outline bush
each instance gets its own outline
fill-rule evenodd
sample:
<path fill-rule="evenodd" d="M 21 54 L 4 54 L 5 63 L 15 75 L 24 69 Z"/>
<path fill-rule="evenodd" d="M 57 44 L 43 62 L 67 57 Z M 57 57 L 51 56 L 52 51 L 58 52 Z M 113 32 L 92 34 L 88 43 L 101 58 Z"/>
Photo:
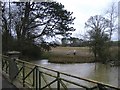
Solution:
<path fill-rule="evenodd" d="M 35 45 L 30 45 L 28 46 L 22 50 L 22 55 L 30 58 L 33 59 L 33 58 L 36 59 L 41 57 L 41 52 L 42 54 L 41 49 L 41 48 Z"/>

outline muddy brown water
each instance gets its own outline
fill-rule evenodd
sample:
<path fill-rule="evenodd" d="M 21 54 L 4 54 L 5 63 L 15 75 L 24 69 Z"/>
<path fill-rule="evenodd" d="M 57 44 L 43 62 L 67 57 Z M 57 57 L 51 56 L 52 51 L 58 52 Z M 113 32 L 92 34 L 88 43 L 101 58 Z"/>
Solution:
<path fill-rule="evenodd" d="M 118 87 L 119 86 L 118 83 L 119 82 L 118 79 L 119 74 L 118 70 L 119 72 L 120 70 L 119 71 L 120 67 L 112 67 L 109 65 L 107 65 L 99 63 L 88 63 L 72 64 L 61 64 L 49 63 L 48 60 L 39 60 L 37 61 L 32 61 L 32 63 L 35 63 L 48 68 L 56 70 L 62 72 L 66 73 L 80 77 L 94 80 L 108 84 Z M 70 79 L 79 83 L 83 83 L 81 84 L 86 85 L 90 86 L 91 84 L 85 82 L 80 80 Z M 74 87 L 68 83 L 64 83 L 69 87 Z M 47 79 L 49 81 L 51 80 L 48 76 Z M 64 77 L 67 78 L 69 79 L 69 77 Z"/>

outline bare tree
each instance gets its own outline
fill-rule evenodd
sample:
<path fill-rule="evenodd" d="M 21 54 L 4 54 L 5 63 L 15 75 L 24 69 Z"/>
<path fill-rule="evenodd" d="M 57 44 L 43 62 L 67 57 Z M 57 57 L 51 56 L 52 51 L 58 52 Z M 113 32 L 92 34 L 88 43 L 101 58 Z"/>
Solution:
<path fill-rule="evenodd" d="M 95 60 L 103 60 L 101 61 L 105 62 L 107 58 L 107 41 L 109 40 L 108 37 L 107 31 L 109 27 L 109 20 L 108 20 L 103 17 L 99 15 L 94 16 L 90 17 L 86 23 L 85 24 L 85 28 L 87 28 L 88 32 L 87 34 L 89 38 L 89 45 L 90 49 L 93 53 L 95 58 Z"/>
<path fill-rule="evenodd" d="M 116 23 L 118 15 L 117 14 L 117 6 L 115 2 L 112 2 L 114 3 L 110 3 L 112 4 L 110 5 L 108 10 L 106 10 L 106 15 L 107 17 L 110 21 L 109 29 L 110 27 L 109 33 L 109 37 L 110 41 L 111 39 L 113 32 L 117 30 L 117 21 Z"/>

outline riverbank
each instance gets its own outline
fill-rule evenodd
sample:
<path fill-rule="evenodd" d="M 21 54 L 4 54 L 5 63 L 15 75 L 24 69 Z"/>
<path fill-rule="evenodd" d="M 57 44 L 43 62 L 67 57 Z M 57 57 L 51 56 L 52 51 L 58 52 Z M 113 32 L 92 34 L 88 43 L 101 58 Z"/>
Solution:
<path fill-rule="evenodd" d="M 94 57 L 93 53 L 89 51 L 89 47 L 57 47 L 55 48 L 51 48 L 51 49 L 48 53 L 48 51 L 42 53 L 40 58 L 38 59 L 34 59 L 26 57 L 23 57 L 21 58 L 27 61 L 39 60 L 46 59 L 49 61 L 47 62 L 54 63 L 64 63 L 62 64 L 71 63 L 90 63 L 97 62 L 93 60 L 95 60 Z M 113 64 L 111 65 L 120 65 L 120 64 L 116 63 L 119 61 L 118 58 L 119 60 L 118 49 L 119 51 L 118 47 L 111 47 L 110 52 L 109 60 L 106 62 L 110 61 L 108 62 Z M 75 54 L 74 52 L 75 50 Z M 116 62 L 113 62 L 114 61 Z"/>
<path fill-rule="evenodd" d="M 50 57 L 49 60 L 49 62 L 54 63 L 66 63 L 64 64 L 69 63 L 90 63 L 94 62 L 94 61 L 93 57 L 89 56 L 85 57 L 87 56 L 76 56 L 78 55 L 75 56 L 71 55 L 67 56 L 63 55 L 64 56 L 60 55 L 62 56 L 54 55 L 54 57 Z M 52 55 L 51 54 L 51 56 L 52 56 Z"/>
<path fill-rule="evenodd" d="M 92 52 L 90 52 L 89 47 L 55 47 L 57 48 L 52 48 L 51 51 L 47 52 L 46 52 L 41 56 L 43 56 L 43 60 L 44 58 L 49 60 L 49 62 L 54 63 L 88 63 L 95 62 L 94 56 Z M 114 46 L 110 48 L 110 52 L 109 59 L 111 61 L 118 61 L 119 57 L 118 59 L 119 54 L 118 56 L 118 49 L 119 51 L 118 47 L 114 47 Z M 74 52 L 75 50 L 75 54 Z"/>
<path fill-rule="evenodd" d="M 47 57 L 49 61 L 49 62 L 54 63 L 89 63 L 94 62 L 94 58 L 92 53 L 89 52 L 89 48 L 87 47 L 55 47 L 57 48 L 52 48 L 50 52 L 46 52 L 45 51 L 44 56 L 48 56 Z M 75 50 L 75 54 L 74 52 Z"/>

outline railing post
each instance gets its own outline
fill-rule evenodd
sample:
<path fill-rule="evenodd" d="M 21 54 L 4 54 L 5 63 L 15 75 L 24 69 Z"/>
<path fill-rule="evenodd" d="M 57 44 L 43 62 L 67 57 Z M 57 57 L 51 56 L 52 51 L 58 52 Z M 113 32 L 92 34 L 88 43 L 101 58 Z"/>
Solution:
<path fill-rule="evenodd" d="M 7 74 L 8 65 L 6 60 L 6 64 L 5 71 Z"/>
<path fill-rule="evenodd" d="M 38 66 L 36 66 L 36 90 L 38 89 Z"/>
<path fill-rule="evenodd" d="M 60 72 L 57 72 L 57 90 L 60 90 Z"/>
<path fill-rule="evenodd" d="M 34 68 L 33 75 L 33 88 L 35 85 L 35 70 Z"/>
<path fill-rule="evenodd" d="M 25 87 L 25 63 L 23 61 L 23 87 Z"/>
<path fill-rule="evenodd" d="M 8 71 L 9 65 L 8 67 L 9 63 L 9 62 L 6 61 L 6 73 L 8 73 Z"/>
<path fill-rule="evenodd" d="M 41 90 L 41 71 L 39 71 L 39 90 Z"/>
<path fill-rule="evenodd" d="M 4 62 L 2 57 L 2 71 L 4 67 Z"/>
<path fill-rule="evenodd" d="M 100 84 L 98 84 L 98 86 L 99 90 L 107 90 L 104 85 Z"/>

